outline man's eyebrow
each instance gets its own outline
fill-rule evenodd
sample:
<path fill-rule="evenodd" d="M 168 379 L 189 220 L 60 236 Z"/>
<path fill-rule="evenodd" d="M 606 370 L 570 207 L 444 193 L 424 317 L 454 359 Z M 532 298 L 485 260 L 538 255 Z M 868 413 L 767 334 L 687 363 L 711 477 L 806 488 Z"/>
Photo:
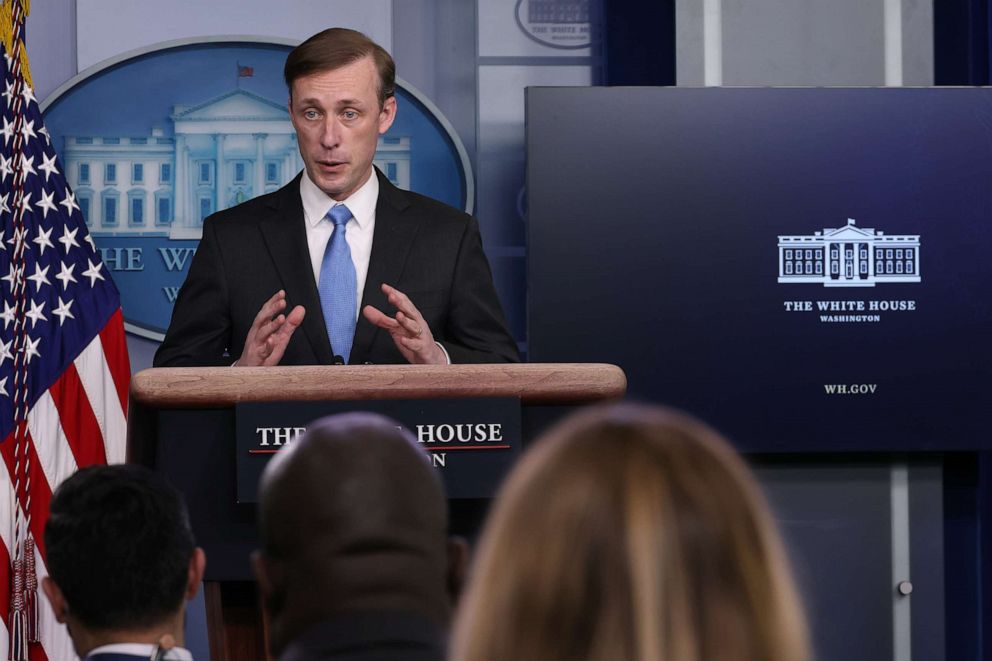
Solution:
<path fill-rule="evenodd" d="M 347 98 L 335 100 L 332 107 L 346 107 L 350 106 L 360 108 L 367 104 L 360 99 L 356 98 Z M 324 104 L 322 100 L 316 97 L 311 97 L 301 97 L 298 102 L 300 105 L 306 105 L 323 106 Z"/>
<path fill-rule="evenodd" d="M 361 99 L 340 99 L 334 104 L 338 107 L 348 106 L 361 107 L 365 104 Z"/>

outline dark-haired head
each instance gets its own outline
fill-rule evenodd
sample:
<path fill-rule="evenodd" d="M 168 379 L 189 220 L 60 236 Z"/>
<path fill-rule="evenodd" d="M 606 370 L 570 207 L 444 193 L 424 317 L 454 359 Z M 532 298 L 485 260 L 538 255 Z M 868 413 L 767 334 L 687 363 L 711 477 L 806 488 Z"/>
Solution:
<path fill-rule="evenodd" d="M 343 613 L 365 610 L 409 611 L 445 626 L 449 617 L 449 578 L 458 571 L 447 536 L 447 506 L 443 486 L 427 455 L 410 434 L 388 418 L 370 412 L 329 416 L 311 425 L 306 433 L 269 463 L 260 482 L 259 515 L 262 550 L 253 560 L 271 620 L 270 647 L 275 656 L 292 640 L 314 624 Z"/>
<path fill-rule="evenodd" d="M 389 53 L 362 33 L 354 30 L 343 28 L 330 28 L 312 36 L 291 51 L 284 66 L 284 78 L 291 95 L 294 81 L 302 77 L 317 73 L 334 70 L 353 63 L 366 57 L 371 57 L 378 74 L 378 100 L 381 108 L 387 99 L 395 95 L 395 63 Z"/>
<path fill-rule="evenodd" d="M 54 493 L 45 532 L 49 578 L 55 585 L 44 585 L 60 622 L 67 619 L 91 632 L 153 631 L 181 615 L 185 599 L 191 597 L 202 570 L 202 551 L 196 549 L 186 507 L 180 494 L 160 476 L 142 467 L 133 465 L 85 467 L 63 482 Z"/>

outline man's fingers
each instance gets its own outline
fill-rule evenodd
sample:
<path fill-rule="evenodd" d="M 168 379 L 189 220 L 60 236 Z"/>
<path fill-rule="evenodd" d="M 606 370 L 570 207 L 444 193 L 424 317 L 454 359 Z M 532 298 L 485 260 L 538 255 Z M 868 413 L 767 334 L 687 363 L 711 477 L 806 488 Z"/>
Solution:
<path fill-rule="evenodd" d="M 273 318 L 262 321 L 256 328 L 252 341 L 256 343 L 264 343 L 269 337 L 283 326 L 286 320 L 285 315 L 279 314 Z"/>
<path fill-rule="evenodd" d="M 394 334 L 398 332 L 400 336 L 418 340 L 423 333 L 423 325 L 412 320 L 401 312 L 397 312 L 396 318 L 386 315 L 372 306 L 366 306 L 363 310 L 363 314 L 369 322 Z"/>
<path fill-rule="evenodd" d="M 424 330 L 423 324 L 417 322 L 416 320 L 412 319 L 401 311 L 398 311 L 396 315 L 396 319 L 399 323 L 409 335 L 415 338 L 419 338 L 423 334 Z"/>
<path fill-rule="evenodd" d="M 267 338 L 265 344 L 266 354 L 263 365 L 274 365 L 279 363 L 294 332 L 302 322 L 305 312 L 303 306 L 297 306 L 287 315 L 279 315 L 280 324 Z"/>
<path fill-rule="evenodd" d="M 362 311 L 364 316 L 371 323 L 389 332 L 401 354 L 411 363 L 422 363 L 443 364 L 447 362 L 443 352 L 434 341 L 432 333 L 426 322 L 418 313 L 418 318 L 414 319 L 402 311 L 398 311 L 395 318 L 388 316 L 372 306 L 366 305 Z M 387 285 L 383 285 L 383 291 L 391 290 L 397 291 Z"/>
<path fill-rule="evenodd" d="M 253 326 L 260 326 L 267 321 L 272 319 L 275 315 L 283 310 L 286 304 L 285 299 L 285 290 L 279 290 L 263 304 L 253 322 Z"/>
<path fill-rule="evenodd" d="M 260 365 L 276 365 L 281 359 L 292 334 L 304 319 L 305 309 L 301 306 L 296 306 L 288 315 L 280 313 L 287 306 L 285 291 L 280 290 L 267 300 L 261 307 L 255 318 L 246 338 L 245 346 L 241 356 L 236 363 L 243 366 Z"/>
<path fill-rule="evenodd" d="M 389 331 L 395 330 L 399 327 L 399 323 L 394 319 L 386 315 L 376 308 L 370 305 L 366 305 L 363 309 L 363 315 L 371 324 Z"/>
<path fill-rule="evenodd" d="M 246 347 L 263 341 L 282 324 L 284 320 L 279 314 L 286 306 L 284 290 L 279 290 L 262 305 L 253 322 L 246 339 Z"/>
<path fill-rule="evenodd" d="M 305 316 L 305 310 L 303 306 L 297 304 L 287 316 L 287 321 L 294 329 L 301 324 Z"/>
<path fill-rule="evenodd" d="M 272 337 L 281 338 L 285 335 L 286 341 L 301 324 L 305 315 L 305 311 L 303 307 L 298 305 L 287 315 L 280 314 L 269 324 L 263 326 L 264 335 L 259 339 L 271 339 Z"/>
<path fill-rule="evenodd" d="M 420 313 L 409 298 L 401 291 L 389 285 L 384 283 L 381 290 L 385 293 L 390 304 L 408 317 L 415 320 L 421 317 Z"/>

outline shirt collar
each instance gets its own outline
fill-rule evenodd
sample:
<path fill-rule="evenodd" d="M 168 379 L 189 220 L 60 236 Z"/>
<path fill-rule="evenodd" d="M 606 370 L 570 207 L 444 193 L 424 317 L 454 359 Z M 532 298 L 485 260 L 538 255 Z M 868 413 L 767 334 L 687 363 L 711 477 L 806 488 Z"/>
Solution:
<path fill-rule="evenodd" d="M 120 643 L 116 644 L 110 644 L 101 646 L 90 651 L 86 656 L 86 658 L 100 654 L 114 654 L 135 656 L 150 659 L 156 650 L 156 645 L 151 644 L 129 643 Z M 179 661 L 193 661 L 191 653 L 184 648 L 178 646 L 169 650 L 164 659 Z"/>
<path fill-rule="evenodd" d="M 300 193 L 307 223 L 312 227 L 316 227 L 323 219 L 332 206 L 338 203 L 346 204 L 359 226 L 364 230 L 374 219 L 379 190 L 379 182 L 374 167 L 372 173 L 366 182 L 348 198 L 341 200 L 335 200 L 324 193 L 309 177 L 304 168 L 300 184 Z"/>

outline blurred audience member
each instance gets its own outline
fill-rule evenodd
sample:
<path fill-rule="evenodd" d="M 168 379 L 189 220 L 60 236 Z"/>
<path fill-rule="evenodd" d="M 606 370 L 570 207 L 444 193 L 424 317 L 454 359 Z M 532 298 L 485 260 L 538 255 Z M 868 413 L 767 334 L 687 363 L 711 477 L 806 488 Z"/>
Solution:
<path fill-rule="evenodd" d="M 44 530 L 49 574 L 41 583 L 59 623 L 65 623 L 78 656 L 91 661 L 113 661 L 129 659 L 191 661 L 190 653 L 182 648 L 185 603 L 197 593 L 206 562 L 203 551 L 196 547 L 183 497 L 159 475 L 137 465 L 114 465 L 83 468 L 59 485 L 50 504 L 50 517 Z"/>
<path fill-rule="evenodd" d="M 270 651 L 282 661 L 312 659 L 428 661 L 443 660 L 450 613 L 449 585 L 464 565 L 464 546 L 447 539 L 447 502 L 440 478 L 425 452 L 410 434 L 388 419 L 369 412 L 331 416 L 316 423 L 271 461 L 262 476 L 259 507 L 262 548 L 252 559 L 270 623 Z"/>
<path fill-rule="evenodd" d="M 757 484 L 743 462 L 716 432 L 699 422 L 676 412 L 646 407 L 622 406 L 584 411 L 553 429 L 523 458 L 502 489 L 485 530 L 454 629 L 450 659 L 457 661 L 802 661 L 808 658 L 804 621 L 781 544 Z"/>

